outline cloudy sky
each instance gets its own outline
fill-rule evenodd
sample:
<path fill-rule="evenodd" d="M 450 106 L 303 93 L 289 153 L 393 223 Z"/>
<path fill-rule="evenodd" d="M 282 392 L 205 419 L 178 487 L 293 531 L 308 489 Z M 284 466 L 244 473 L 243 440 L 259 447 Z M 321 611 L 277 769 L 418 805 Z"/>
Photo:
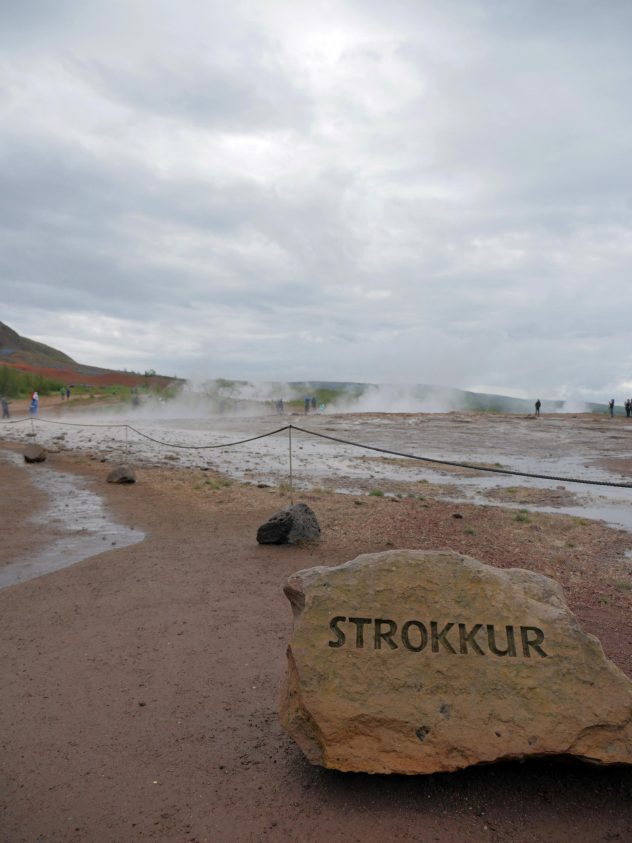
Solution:
<path fill-rule="evenodd" d="M 57 346 L 84 363 L 197 377 L 431 383 L 524 396 L 607 399 L 632 393 L 632 3 L 622 0 L 277 0 L 20 0 L 0 0 L 0 319 L 22 334 Z"/>

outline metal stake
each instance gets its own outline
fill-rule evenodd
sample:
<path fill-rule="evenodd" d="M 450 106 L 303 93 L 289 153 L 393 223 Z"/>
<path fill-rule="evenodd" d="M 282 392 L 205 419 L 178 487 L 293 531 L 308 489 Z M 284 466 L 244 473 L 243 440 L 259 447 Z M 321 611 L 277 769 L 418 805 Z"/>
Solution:
<path fill-rule="evenodd" d="M 290 493 L 291 505 L 293 505 L 293 477 L 292 454 L 292 427 L 291 423 L 288 427 L 289 463 L 289 475 Z"/>

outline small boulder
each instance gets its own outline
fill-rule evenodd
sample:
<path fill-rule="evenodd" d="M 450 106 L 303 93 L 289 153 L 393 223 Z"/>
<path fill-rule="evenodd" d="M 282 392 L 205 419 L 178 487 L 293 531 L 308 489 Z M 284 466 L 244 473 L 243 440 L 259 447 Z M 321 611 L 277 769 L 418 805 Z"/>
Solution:
<path fill-rule="evenodd" d="M 136 478 L 135 473 L 131 467 L 127 465 L 120 465 L 111 470 L 107 477 L 107 483 L 126 484 L 136 483 Z"/>
<path fill-rule="evenodd" d="M 312 509 L 304 503 L 300 503 L 274 513 L 269 520 L 259 527 L 257 534 L 257 542 L 261 544 L 294 544 L 301 541 L 318 541 L 321 533 L 319 524 Z"/>
<path fill-rule="evenodd" d="M 24 448 L 23 454 L 25 462 L 30 463 L 35 463 L 44 462 L 47 456 L 47 452 L 43 446 L 35 444 L 29 444 Z"/>

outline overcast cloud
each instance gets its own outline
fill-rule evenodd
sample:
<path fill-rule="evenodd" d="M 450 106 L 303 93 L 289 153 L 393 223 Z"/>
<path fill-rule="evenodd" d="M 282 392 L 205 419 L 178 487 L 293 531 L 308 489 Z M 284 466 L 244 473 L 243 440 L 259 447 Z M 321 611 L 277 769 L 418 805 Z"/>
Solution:
<path fill-rule="evenodd" d="M 57 346 L 82 362 L 197 377 L 429 383 L 528 396 L 606 400 L 632 395 L 632 4 L 624 0 L 391 0 L 217 2 L 213 0 L 20 0 L 0 0 L 0 318 L 20 333 Z"/>

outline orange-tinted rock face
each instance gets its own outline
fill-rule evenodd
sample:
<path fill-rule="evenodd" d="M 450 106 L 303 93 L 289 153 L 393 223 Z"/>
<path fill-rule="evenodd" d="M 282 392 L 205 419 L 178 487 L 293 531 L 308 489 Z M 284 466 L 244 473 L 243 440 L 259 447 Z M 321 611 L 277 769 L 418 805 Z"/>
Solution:
<path fill-rule="evenodd" d="M 337 568 L 314 568 L 291 576 L 285 590 L 295 613 L 294 633 L 288 648 L 288 666 L 280 702 L 281 722 L 312 763 L 347 771 L 414 773 L 448 771 L 494 760 L 551 754 L 568 754 L 600 763 L 632 763 L 632 682 L 605 656 L 597 639 L 583 632 L 566 605 L 560 586 L 547 577 L 519 569 L 501 570 L 452 552 L 395 551 L 363 556 Z"/>

